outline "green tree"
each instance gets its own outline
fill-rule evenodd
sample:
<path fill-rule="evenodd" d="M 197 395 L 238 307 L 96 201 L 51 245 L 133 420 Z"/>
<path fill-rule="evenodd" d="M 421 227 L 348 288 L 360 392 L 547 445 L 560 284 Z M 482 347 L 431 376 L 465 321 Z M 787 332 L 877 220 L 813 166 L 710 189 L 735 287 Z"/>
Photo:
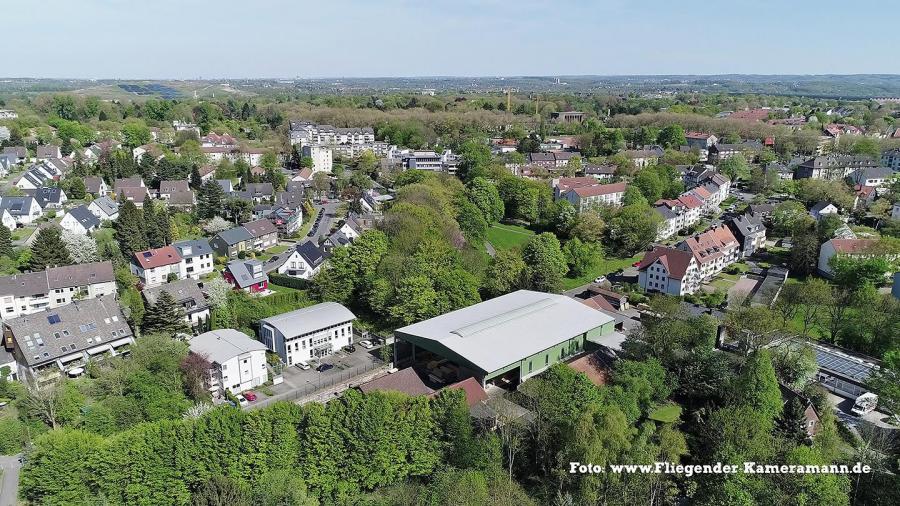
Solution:
<path fill-rule="evenodd" d="M 41 271 L 49 267 L 71 265 L 72 261 L 62 239 L 60 229 L 55 226 L 48 226 L 40 229 L 31 247 L 31 255 L 29 260 L 28 267 L 31 271 Z"/>
<path fill-rule="evenodd" d="M 661 198 L 665 189 L 665 182 L 661 180 L 658 173 L 651 167 L 643 170 L 636 176 L 632 184 L 639 189 L 641 194 L 650 202 L 655 202 Z"/>
<path fill-rule="evenodd" d="M 484 288 L 489 296 L 497 296 L 514 291 L 524 286 L 525 282 L 526 265 L 518 251 L 513 249 L 499 250 L 496 255 L 492 260 L 485 277 L 484 284 Z"/>
<path fill-rule="evenodd" d="M 568 241 L 563 249 L 569 269 L 569 277 L 579 277 L 590 273 L 597 265 L 601 259 L 601 252 L 598 244 L 594 243 L 585 243 L 576 237 Z"/>
<path fill-rule="evenodd" d="M 134 148 L 148 143 L 151 141 L 152 137 L 150 129 L 143 122 L 133 121 L 125 124 L 122 129 L 122 133 L 124 140 L 124 144 L 130 148 Z"/>
<path fill-rule="evenodd" d="M 0 255 L 10 257 L 12 257 L 13 253 L 12 239 L 12 235 L 9 229 L 5 226 L 0 226 Z"/>
<path fill-rule="evenodd" d="M 488 168 L 491 162 L 491 156 L 490 149 L 487 144 L 478 139 L 469 139 L 461 146 L 460 151 L 461 160 L 458 173 L 459 177 L 465 181 L 470 181 L 477 177 L 482 177 L 487 176 Z"/>
<path fill-rule="evenodd" d="M 97 498 L 89 486 L 92 480 L 88 464 L 90 457 L 96 453 L 102 442 L 102 438 L 97 435 L 70 429 L 63 429 L 38 436 L 35 441 L 35 450 L 29 454 L 29 465 L 22 470 L 20 485 L 20 493 L 23 498 L 35 504 L 89 504 Z"/>
<path fill-rule="evenodd" d="M 677 125 L 670 125 L 663 128 L 659 133 L 657 140 L 657 142 L 665 148 L 675 148 L 687 144 L 687 142 L 684 130 L 682 126 L 675 124 Z"/>
<path fill-rule="evenodd" d="M 177 333 L 186 333 L 190 330 L 185 321 L 185 316 L 184 309 L 178 304 L 173 296 L 166 290 L 162 290 L 155 303 L 146 308 L 143 318 L 142 325 L 143 331 L 148 334 L 160 333 L 161 334 L 173 335 Z"/>
<path fill-rule="evenodd" d="M 781 394 L 769 350 L 761 349 L 749 355 L 741 373 L 736 380 L 734 394 L 739 405 L 751 408 L 771 422 L 781 414 L 783 405 Z"/>
<path fill-rule="evenodd" d="M 525 276 L 531 289 L 539 291 L 554 292 L 558 289 L 563 277 L 568 270 L 565 256 L 562 252 L 559 241 L 553 234 L 545 232 L 532 237 L 523 249 L 522 258 L 526 266 Z"/>
<path fill-rule="evenodd" d="M 197 207 L 196 209 L 197 217 L 202 220 L 210 219 L 223 213 L 223 206 L 226 196 L 221 186 L 214 180 L 210 180 L 201 185 L 197 194 Z"/>
<path fill-rule="evenodd" d="M 212 476 L 201 484 L 197 491 L 192 495 L 192 502 L 193 506 L 249 506 L 253 505 L 251 489 L 243 483 L 236 481 L 224 476 Z"/>
<path fill-rule="evenodd" d="M 880 369 L 875 373 L 870 381 L 871 388 L 879 395 L 879 403 L 887 410 L 894 414 L 894 420 L 900 419 L 900 349 L 894 349 L 889 351 L 884 355 Z"/>
<path fill-rule="evenodd" d="M 732 181 L 736 181 L 740 179 L 748 179 L 750 175 L 750 170 L 749 165 L 744 155 L 737 153 L 720 163 L 718 167 L 720 172 L 729 177 Z"/>
<path fill-rule="evenodd" d="M 660 217 L 646 206 L 633 204 L 622 207 L 608 223 L 607 228 L 607 235 L 613 247 L 613 251 L 624 257 L 631 256 L 645 249 L 655 240 L 659 223 Z"/>
<path fill-rule="evenodd" d="M 503 201 L 495 184 L 483 177 L 475 177 L 467 184 L 467 195 L 470 201 L 480 209 L 485 219 L 489 223 L 494 223 L 499 221 L 503 218 L 505 210 Z"/>
<path fill-rule="evenodd" d="M 805 415 L 805 408 L 796 395 L 790 399 L 785 405 L 782 414 L 776 419 L 775 428 L 776 434 L 783 439 L 790 442 L 795 445 L 806 443 L 809 439 L 806 429 L 807 421 Z"/>
<path fill-rule="evenodd" d="M 72 199 L 84 199 L 86 195 L 86 189 L 83 178 L 78 177 L 72 179 L 67 192 L 68 197 Z"/>
<path fill-rule="evenodd" d="M 147 250 L 149 246 L 144 225 L 142 211 L 137 208 L 133 202 L 123 198 L 119 211 L 119 215 L 117 219 L 114 223 L 116 241 L 119 245 L 123 256 L 127 259 L 131 258 L 134 252 Z"/>

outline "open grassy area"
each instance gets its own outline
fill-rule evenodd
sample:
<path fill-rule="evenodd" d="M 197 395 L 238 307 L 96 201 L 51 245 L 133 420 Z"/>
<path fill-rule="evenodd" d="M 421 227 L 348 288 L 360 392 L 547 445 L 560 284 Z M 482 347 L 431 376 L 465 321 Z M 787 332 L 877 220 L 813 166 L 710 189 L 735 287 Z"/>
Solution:
<path fill-rule="evenodd" d="M 529 240 L 535 233 L 530 230 L 522 226 L 499 224 L 494 224 L 487 230 L 487 239 L 497 250 L 508 249 L 521 246 Z"/>
<path fill-rule="evenodd" d="M 304 214 L 303 223 L 296 235 L 299 238 L 305 238 L 307 234 L 310 230 L 315 220 L 318 213 L 318 209 L 314 209 L 314 213 Z"/>
<path fill-rule="evenodd" d="M 562 286 L 565 291 L 591 282 L 596 278 L 602 275 L 608 275 L 619 270 L 629 267 L 643 257 L 644 253 L 642 252 L 632 257 L 626 258 L 603 258 L 591 272 L 583 276 L 576 278 L 571 278 L 567 277 L 563 279 Z"/>
<path fill-rule="evenodd" d="M 668 404 L 660 407 L 651 412 L 648 417 L 653 420 L 665 423 L 672 423 L 678 420 L 683 409 L 677 404 Z"/>

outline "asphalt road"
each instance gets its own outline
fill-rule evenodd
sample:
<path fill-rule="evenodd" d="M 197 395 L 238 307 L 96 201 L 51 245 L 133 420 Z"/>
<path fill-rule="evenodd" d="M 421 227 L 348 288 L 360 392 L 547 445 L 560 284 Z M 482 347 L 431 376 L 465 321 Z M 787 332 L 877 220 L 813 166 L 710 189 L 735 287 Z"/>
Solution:
<path fill-rule="evenodd" d="M 0 506 L 14 506 L 18 504 L 17 495 L 18 490 L 19 474 L 22 464 L 19 460 L 20 454 L 13 456 L 0 456 L 0 468 L 3 471 L 2 482 L 0 482 Z"/>
<path fill-rule="evenodd" d="M 319 204 L 314 204 L 318 214 L 322 214 L 322 218 L 318 223 L 318 225 L 311 229 L 312 235 L 307 238 L 317 244 L 328 237 L 332 224 L 335 219 L 337 210 L 341 203 L 340 201 L 330 199 L 328 203 L 323 205 Z"/>

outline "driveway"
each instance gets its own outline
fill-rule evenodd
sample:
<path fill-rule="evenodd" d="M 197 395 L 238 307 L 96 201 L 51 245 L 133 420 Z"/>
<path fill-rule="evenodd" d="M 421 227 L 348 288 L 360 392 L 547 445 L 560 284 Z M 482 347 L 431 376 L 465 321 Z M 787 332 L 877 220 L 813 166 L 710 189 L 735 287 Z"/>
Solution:
<path fill-rule="evenodd" d="M 19 459 L 21 455 L 13 456 L 0 456 L 0 468 L 3 472 L 2 481 L 0 485 L 0 506 L 15 506 L 18 502 L 17 498 L 19 475 L 22 465 Z"/>

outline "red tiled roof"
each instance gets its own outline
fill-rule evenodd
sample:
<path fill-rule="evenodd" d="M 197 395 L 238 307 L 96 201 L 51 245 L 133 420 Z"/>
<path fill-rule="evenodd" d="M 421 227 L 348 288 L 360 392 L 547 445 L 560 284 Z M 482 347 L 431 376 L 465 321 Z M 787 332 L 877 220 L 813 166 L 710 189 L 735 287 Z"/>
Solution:
<path fill-rule="evenodd" d="M 876 187 L 872 186 L 854 185 L 854 189 L 858 195 L 862 196 L 867 197 L 873 193 L 876 189 Z"/>
<path fill-rule="evenodd" d="M 690 250 L 698 262 L 706 262 L 719 257 L 723 255 L 726 248 L 735 247 L 737 242 L 729 228 L 723 224 L 722 226 L 710 229 L 693 237 L 687 239 L 683 242 Z"/>
<path fill-rule="evenodd" d="M 737 111 L 733 113 L 728 117 L 731 119 L 737 119 L 755 121 L 761 121 L 767 119 L 769 115 L 770 111 L 769 109 L 750 109 L 752 110 Z"/>
<path fill-rule="evenodd" d="M 711 134 L 701 132 L 691 131 L 685 134 L 686 138 L 696 139 L 700 139 L 704 140 L 708 139 L 711 135 Z"/>
<path fill-rule="evenodd" d="M 626 183 L 624 182 L 610 184 L 585 187 L 579 187 L 572 190 L 580 197 L 587 197 L 611 194 L 624 192 L 626 188 Z"/>
<path fill-rule="evenodd" d="M 662 263 L 668 272 L 670 277 L 678 279 L 683 278 L 692 259 L 693 255 L 689 252 L 673 248 L 657 246 L 651 251 L 645 254 L 638 267 L 639 270 L 644 270 L 658 260 Z"/>
<path fill-rule="evenodd" d="M 488 397 L 481 385 L 473 376 L 469 378 L 447 386 L 448 389 L 459 389 L 465 391 L 466 400 L 467 404 L 470 408 L 482 401 L 487 400 Z"/>
<path fill-rule="evenodd" d="M 555 180 L 557 187 L 563 190 L 586 186 L 599 186 L 597 179 L 591 176 L 582 176 L 580 177 L 562 177 Z"/>
<path fill-rule="evenodd" d="M 598 386 L 602 386 L 608 383 L 610 372 L 609 367 L 595 354 L 591 354 L 576 359 L 568 363 L 569 366 L 577 371 L 584 373 L 591 382 Z"/>
<path fill-rule="evenodd" d="M 610 304 L 606 298 L 601 295 L 597 295 L 586 299 L 581 299 L 580 302 L 585 305 L 594 309 L 598 310 L 615 311 L 615 308 Z"/>
<path fill-rule="evenodd" d="M 698 208 L 703 206 L 702 202 L 694 196 L 690 194 L 682 194 L 678 199 L 686 208 L 693 209 Z"/>
<path fill-rule="evenodd" d="M 376 391 L 395 391 L 408 394 L 412 396 L 433 394 L 433 390 L 425 385 L 414 370 L 409 367 L 396 372 L 380 377 L 358 386 L 362 392 L 367 394 Z"/>
<path fill-rule="evenodd" d="M 875 245 L 877 241 L 872 239 L 831 239 L 832 245 L 837 253 L 849 254 L 862 253 L 869 249 L 871 246 Z"/>
<path fill-rule="evenodd" d="M 172 246 L 165 246 L 165 247 L 138 252 L 134 252 L 134 258 L 139 266 L 145 269 L 150 269 L 167 265 L 175 264 L 181 262 L 181 257 L 176 249 Z"/>
<path fill-rule="evenodd" d="M 709 198 L 712 194 L 711 192 L 710 192 L 705 188 L 701 186 L 693 189 L 694 192 L 702 198 L 705 199 Z"/>

